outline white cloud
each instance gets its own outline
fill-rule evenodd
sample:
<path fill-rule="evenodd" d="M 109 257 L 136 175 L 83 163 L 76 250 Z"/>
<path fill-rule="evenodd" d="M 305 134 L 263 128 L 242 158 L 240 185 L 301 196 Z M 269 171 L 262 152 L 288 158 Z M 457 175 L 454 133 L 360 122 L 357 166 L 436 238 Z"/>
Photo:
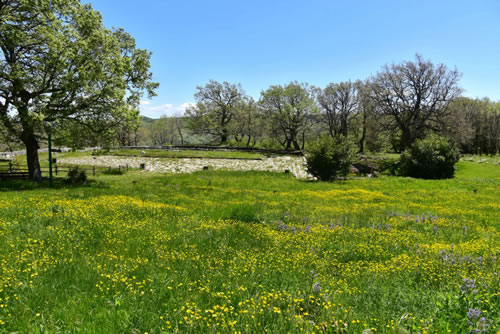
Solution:
<path fill-rule="evenodd" d="M 187 108 L 195 104 L 191 102 L 187 102 L 179 105 L 169 104 L 164 104 L 155 106 L 149 105 L 151 103 L 141 103 L 145 101 L 141 101 L 140 110 L 140 114 L 151 118 L 158 118 L 164 115 L 170 116 L 179 115 L 183 115 L 186 109 Z"/>
<path fill-rule="evenodd" d="M 140 103 L 140 105 L 149 105 L 152 103 L 149 101 L 145 101 L 141 100 Z"/>
<path fill-rule="evenodd" d="M 189 108 L 191 108 L 195 106 L 195 103 L 191 102 L 187 102 L 182 104 L 178 107 L 182 108 L 183 112 L 183 113 Z"/>

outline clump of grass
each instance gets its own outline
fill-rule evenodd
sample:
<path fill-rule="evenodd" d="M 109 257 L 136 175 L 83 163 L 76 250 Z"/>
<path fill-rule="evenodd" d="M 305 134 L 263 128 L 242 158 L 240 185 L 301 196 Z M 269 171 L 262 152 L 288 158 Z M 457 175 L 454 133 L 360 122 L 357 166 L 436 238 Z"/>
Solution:
<path fill-rule="evenodd" d="M 122 175 L 126 173 L 127 171 L 123 169 L 113 168 L 105 170 L 102 173 L 105 175 Z"/>
<path fill-rule="evenodd" d="M 242 204 L 236 205 L 228 208 L 230 213 L 228 217 L 229 219 L 244 222 L 260 222 L 261 218 L 261 209 L 257 206 L 253 205 Z"/>

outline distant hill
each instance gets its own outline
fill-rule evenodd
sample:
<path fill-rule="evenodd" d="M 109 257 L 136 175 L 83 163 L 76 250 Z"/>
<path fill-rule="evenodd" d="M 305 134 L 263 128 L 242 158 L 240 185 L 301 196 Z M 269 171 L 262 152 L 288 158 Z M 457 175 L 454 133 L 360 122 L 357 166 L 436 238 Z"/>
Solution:
<path fill-rule="evenodd" d="M 161 118 L 151 118 L 146 116 L 140 115 L 140 120 L 146 125 L 151 125 L 160 119 Z M 183 126 L 185 126 L 187 122 L 187 117 L 183 116 L 179 117 L 170 116 L 170 118 L 180 118 L 182 122 Z"/>
<path fill-rule="evenodd" d="M 155 119 L 147 117 L 148 116 L 143 116 L 141 115 L 140 117 L 142 122 L 143 122 L 147 124 L 152 124 L 155 120 Z"/>
<path fill-rule="evenodd" d="M 190 131 L 187 126 L 188 118 L 184 116 L 179 117 L 175 117 L 169 116 L 175 118 L 180 118 L 182 126 L 182 129 L 184 137 L 184 144 L 199 144 L 206 143 L 210 142 L 210 137 L 202 135 L 195 134 Z M 140 115 L 141 125 L 150 131 L 155 123 L 161 119 L 159 118 L 151 118 L 146 116 Z M 151 145 L 150 139 L 147 139 L 140 143 L 142 145 Z"/>

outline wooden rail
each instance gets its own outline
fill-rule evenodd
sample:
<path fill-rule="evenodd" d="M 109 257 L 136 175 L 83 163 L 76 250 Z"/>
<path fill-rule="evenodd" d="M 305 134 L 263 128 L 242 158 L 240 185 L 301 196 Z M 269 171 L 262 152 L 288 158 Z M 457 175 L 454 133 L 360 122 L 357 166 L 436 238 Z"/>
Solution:
<path fill-rule="evenodd" d="M 11 171 L 13 172 L 0 172 L 0 180 L 11 179 L 25 179 L 29 178 L 29 173 L 27 172 Z"/>
<path fill-rule="evenodd" d="M 129 170 L 128 164 L 124 166 L 118 166 L 118 168 L 114 168 L 110 166 L 76 166 L 66 165 L 62 166 L 55 164 L 53 167 L 53 171 L 56 176 L 60 173 L 67 173 L 72 169 L 76 167 L 87 172 L 92 172 L 92 175 L 95 176 L 97 172 L 111 171 L 115 169 L 127 171 Z M 28 178 L 29 173 L 28 172 L 29 170 L 27 166 L 23 166 L 10 164 L 7 166 L 0 166 L 0 179 L 19 178 Z M 49 173 L 49 167 L 40 167 L 42 172 Z"/>

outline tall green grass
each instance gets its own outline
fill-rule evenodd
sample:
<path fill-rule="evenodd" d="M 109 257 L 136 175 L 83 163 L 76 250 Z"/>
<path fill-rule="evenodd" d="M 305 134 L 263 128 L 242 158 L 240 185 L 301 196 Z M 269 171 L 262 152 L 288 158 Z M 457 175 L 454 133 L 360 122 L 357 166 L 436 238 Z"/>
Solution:
<path fill-rule="evenodd" d="M 54 190 L 43 184 L 15 181 L 0 184 L 0 332 L 39 333 L 79 332 L 84 333 L 234 333 L 293 332 L 362 333 L 466 333 L 478 329 L 495 334 L 499 327 L 499 304 L 498 255 L 500 251 L 500 181 L 497 166 L 459 162 L 456 179 L 436 181 L 394 177 L 361 178 L 332 183 L 298 180 L 288 175 L 259 172 L 225 172 L 205 171 L 187 175 L 158 175 L 132 171 L 122 176 L 100 175 L 84 186 L 69 186 L 59 179 Z"/>

